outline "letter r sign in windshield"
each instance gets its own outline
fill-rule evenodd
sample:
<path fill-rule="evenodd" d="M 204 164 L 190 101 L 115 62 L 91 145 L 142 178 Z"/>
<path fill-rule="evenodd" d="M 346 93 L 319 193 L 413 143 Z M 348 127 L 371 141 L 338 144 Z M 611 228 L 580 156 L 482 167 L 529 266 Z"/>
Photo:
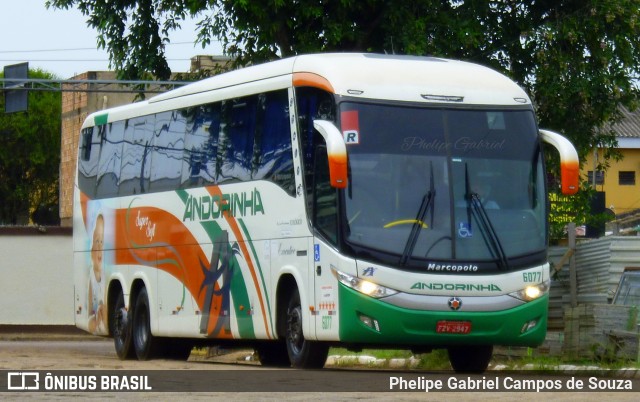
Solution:
<path fill-rule="evenodd" d="M 354 110 L 350 111 L 343 111 L 341 114 L 341 126 L 344 140 L 346 145 L 355 144 L 359 144 L 359 116 L 358 111 Z"/>

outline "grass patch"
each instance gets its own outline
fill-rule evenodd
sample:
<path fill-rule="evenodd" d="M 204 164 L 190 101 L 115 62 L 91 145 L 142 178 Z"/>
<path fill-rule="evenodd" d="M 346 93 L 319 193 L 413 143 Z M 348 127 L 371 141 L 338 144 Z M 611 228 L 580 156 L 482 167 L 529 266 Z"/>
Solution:
<path fill-rule="evenodd" d="M 633 368 L 640 369 L 640 362 L 638 361 L 620 359 L 615 360 L 579 358 L 556 355 L 537 354 L 532 352 L 532 349 L 528 349 L 528 354 L 519 356 L 512 355 L 494 354 L 492 363 L 504 365 L 508 369 L 518 369 L 527 366 L 534 369 L 543 371 L 550 370 L 552 371 L 557 369 L 561 366 L 572 365 L 581 367 L 590 366 L 594 366 L 606 370 L 615 370 L 625 368 Z"/>
<path fill-rule="evenodd" d="M 385 349 L 364 349 L 360 352 L 356 352 L 350 351 L 344 348 L 332 347 L 334 348 L 330 348 L 329 355 L 348 356 L 372 356 L 378 359 L 406 358 L 410 358 L 413 354 L 407 350 Z"/>
<path fill-rule="evenodd" d="M 406 359 L 407 361 L 412 358 L 415 359 L 413 364 L 410 368 L 426 370 L 449 370 L 451 368 L 446 350 L 442 349 L 437 349 L 432 352 L 415 355 L 409 350 L 399 349 L 364 349 L 360 352 L 355 352 L 342 348 L 335 347 L 330 349 L 329 356 L 352 356 L 356 357 L 363 356 L 371 356 L 377 359 L 383 359 L 388 362 L 383 367 L 390 367 L 389 362 L 393 359 Z"/>

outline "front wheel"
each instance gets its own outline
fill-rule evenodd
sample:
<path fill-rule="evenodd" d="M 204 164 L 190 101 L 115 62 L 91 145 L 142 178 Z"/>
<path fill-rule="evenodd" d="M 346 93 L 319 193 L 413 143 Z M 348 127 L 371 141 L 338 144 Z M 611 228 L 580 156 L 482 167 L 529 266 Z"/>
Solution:
<path fill-rule="evenodd" d="M 303 318 L 299 292 L 297 288 L 290 297 L 286 313 L 286 324 L 285 339 L 287 350 L 292 367 L 297 368 L 322 368 L 326 361 L 329 349 L 328 345 L 318 342 L 313 342 L 305 339 L 303 333 Z"/>
<path fill-rule="evenodd" d="M 452 346 L 448 348 L 449 359 L 452 367 L 456 372 L 467 373 L 482 373 L 487 369 L 492 357 L 493 347 L 492 345 L 473 345 L 469 346 Z"/>

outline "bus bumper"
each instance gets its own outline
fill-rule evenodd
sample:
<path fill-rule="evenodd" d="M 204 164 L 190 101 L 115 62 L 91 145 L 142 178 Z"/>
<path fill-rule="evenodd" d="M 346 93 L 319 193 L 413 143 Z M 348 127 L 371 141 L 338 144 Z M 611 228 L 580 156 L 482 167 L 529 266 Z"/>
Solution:
<path fill-rule="evenodd" d="M 340 284 L 339 289 L 340 311 L 340 325 L 339 334 L 341 342 L 377 345 L 439 346 L 470 344 L 478 344 L 512 346 L 539 346 L 544 341 L 546 334 L 548 306 L 548 294 L 535 300 L 514 308 L 500 311 L 480 312 L 448 311 L 424 311 L 401 308 L 359 293 Z M 437 333 L 438 323 L 444 321 L 456 323 L 466 322 L 465 326 L 471 329 L 466 333 Z"/>

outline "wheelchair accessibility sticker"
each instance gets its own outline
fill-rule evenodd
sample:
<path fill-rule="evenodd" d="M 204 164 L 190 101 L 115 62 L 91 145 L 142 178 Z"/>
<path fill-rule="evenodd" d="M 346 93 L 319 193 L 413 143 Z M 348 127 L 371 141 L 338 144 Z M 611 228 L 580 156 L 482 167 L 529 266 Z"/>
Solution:
<path fill-rule="evenodd" d="M 468 238 L 473 236 L 473 235 L 470 224 L 464 222 L 460 222 L 458 228 L 458 237 L 463 238 Z"/>

